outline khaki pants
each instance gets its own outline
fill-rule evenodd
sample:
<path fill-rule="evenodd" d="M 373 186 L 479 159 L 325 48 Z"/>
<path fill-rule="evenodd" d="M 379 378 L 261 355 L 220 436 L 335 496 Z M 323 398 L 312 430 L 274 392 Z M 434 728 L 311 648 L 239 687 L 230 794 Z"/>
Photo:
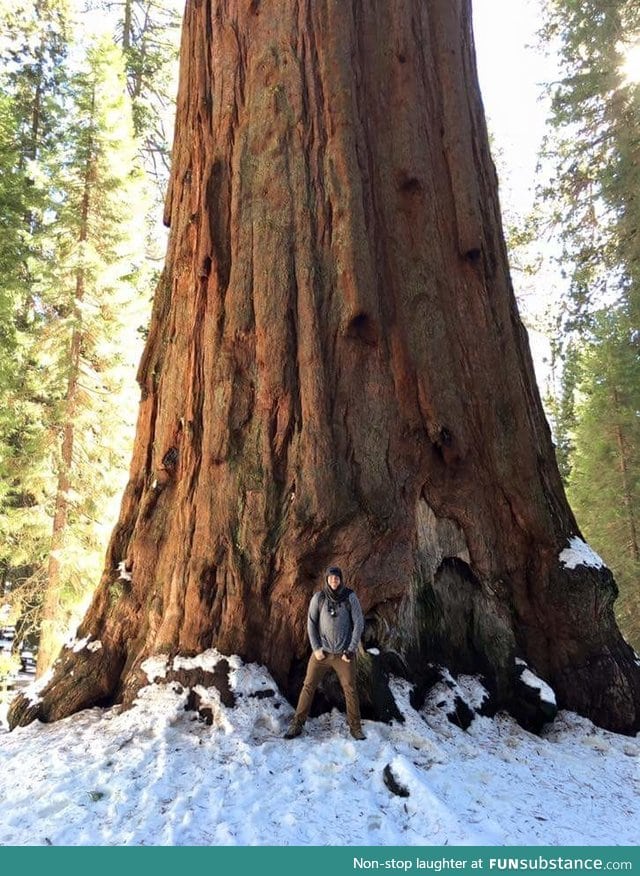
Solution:
<path fill-rule="evenodd" d="M 361 721 L 358 696 L 356 686 L 355 656 L 349 662 L 343 661 L 340 654 L 326 654 L 324 660 L 319 661 L 312 652 L 308 665 L 306 675 L 299 699 L 294 719 L 304 724 L 308 716 L 316 689 L 324 676 L 331 670 L 335 671 L 340 682 L 345 698 L 348 724 L 351 729 L 361 729 Z"/>

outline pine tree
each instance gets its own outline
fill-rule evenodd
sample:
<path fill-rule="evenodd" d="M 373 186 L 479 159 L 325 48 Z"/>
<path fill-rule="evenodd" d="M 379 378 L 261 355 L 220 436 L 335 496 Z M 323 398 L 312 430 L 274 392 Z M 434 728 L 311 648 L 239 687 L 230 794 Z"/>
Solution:
<path fill-rule="evenodd" d="M 33 504 L 27 485 L 20 476 L 26 473 L 24 462 L 28 453 L 34 453 L 42 434 L 33 406 L 29 404 L 28 353 L 30 339 L 24 318 L 25 304 L 29 297 L 28 270 L 30 255 L 30 238 L 25 221 L 32 203 L 32 187 L 21 158 L 19 143 L 20 118 L 15 101 L 9 93 L 0 93 L 0 546 L 0 596 L 4 594 L 7 582 L 28 574 L 28 568 L 18 569 L 26 554 L 19 551 L 15 519 L 8 513 L 28 515 Z"/>
<path fill-rule="evenodd" d="M 0 243 L 0 304 L 4 333 L 0 341 L 0 392 L 3 403 L 0 419 L 0 491 L 1 581 L 10 581 L 20 620 L 19 634 L 37 634 L 43 612 L 46 616 L 43 661 L 52 635 L 59 637 L 76 605 L 94 585 L 111 523 L 117 513 L 115 497 L 122 489 L 135 406 L 131 391 L 147 307 L 140 290 L 150 283 L 150 271 L 144 263 L 146 197 L 138 164 L 122 52 L 105 39 L 88 54 L 77 23 L 69 17 L 65 0 L 40 0 L 31 4 L 1 7 L 3 67 L 0 114 L 0 202 L 5 232 Z M 3 384 L 3 361 L 11 363 L 9 384 Z"/>
<path fill-rule="evenodd" d="M 636 280 L 640 250 L 640 202 L 637 197 L 640 161 L 640 133 L 639 92 L 637 84 L 625 82 L 622 75 L 624 43 L 640 38 L 640 14 L 637 4 L 628 0 L 613 0 L 605 5 L 598 0 L 548 0 L 545 36 L 557 45 L 564 77 L 553 89 L 552 118 L 553 131 L 548 138 L 546 154 L 555 166 L 555 172 L 544 194 L 559 226 L 564 247 L 563 262 L 571 277 L 573 313 L 572 325 L 589 318 L 589 313 L 616 299 L 634 300 L 639 297 Z"/>
<path fill-rule="evenodd" d="M 573 466 L 569 483 L 569 495 L 578 518 L 587 535 L 615 572 L 622 594 L 617 607 L 620 625 L 636 649 L 640 649 L 640 515 L 640 386 L 638 380 L 638 351 L 628 313 L 620 308 L 596 315 L 591 339 L 583 346 L 578 357 L 577 420 L 573 437 L 575 448 L 572 458 Z"/>
<path fill-rule="evenodd" d="M 577 349 L 575 341 L 567 340 L 556 320 L 555 331 L 550 335 L 551 357 L 551 375 L 545 400 L 545 405 L 552 429 L 559 469 L 566 487 L 571 473 L 574 444 L 573 434 L 576 423 L 575 400 L 577 360 Z"/>
<path fill-rule="evenodd" d="M 166 127 L 172 117 L 175 100 L 180 18 L 177 6 L 172 0 L 124 0 L 121 7 L 121 18 L 116 27 L 117 37 L 122 46 L 125 59 L 128 89 L 132 102 L 135 133 L 142 145 L 142 155 L 147 172 L 153 177 L 164 195 L 169 172 L 170 134 Z"/>
<path fill-rule="evenodd" d="M 11 376 L 5 387 L 0 426 L 0 470 L 3 478 L 0 496 L 0 564 L 4 579 L 23 580 L 31 577 L 46 554 L 48 519 L 44 503 L 46 495 L 47 413 L 53 400 L 50 376 L 38 359 L 42 331 L 48 319 L 42 294 L 55 256 L 55 245 L 48 233 L 48 220 L 55 211 L 60 196 L 58 174 L 67 75 L 65 65 L 67 53 L 68 19 L 65 0 L 38 0 L 34 3 L 3 3 L 0 7 L 0 37 L 2 121 L 2 215 L 3 219 L 1 293 L 4 306 L 2 316 L 3 333 L 0 355 L 11 360 Z"/>
<path fill-rule="evenodd" d="M 6 437 L 12 428 L 12 414 L 9 408 L 9 401 L 16 385 L 16 374 L 14 366 L 18 345 L 16 314 L 26 293 L 25 272 L 28 253 L 24 218 L 28 210 L 28 180 L 21 164 L 17 140 L 19 117 L 15 102 L 7 93 L 0 93 L 0 437 L 0 447 L 6 448 Z M 8 472 L 5 455 L 0 455 L 1 476 L 0 481 L 0 491 L 6 492 Z"/>
<path fill-rule="evenodd" d="M 38 669 L 46 669 L 68 623 L 67 612 L 94 584 L 96 561 L 110 520 L 105 508 L 122 486 L 120 478 L 114 482 L 113 472 L 123 470 L 127 434 L 130 438 L 135 403 L 130 395 L 123 415 L 123 374 L 132 376 L 140 307 L 136 300 L 135 274 L 141 260 L 140 230 L 144 205 L 142 177 L 135 160 L 136 149 L 121 51 L 104 37 L 87 54 L 86 69 L 73 80 L 75 108 L 69 132 L 64 183 L 66 198 L 57 218 L 58 259 L 48 304 L 60 317 L 51 321 L 45 347 L 59 373 L 63 390 L 51 426 L 57 437 L 55 469 L 57 477 Z"/>
<path fill-rule="evenodd" d="M 633 386 L 640 386 L 640 359 L 637 354 L 637 328 L 640 315 L 640 202 L 637 196 L 640 183 L 640 86 L 623 78 L 623 60 L 626 47 L 640 39 L 640 8 L 628 0 L 615 0 L 605 5 L 597 1 L 550 0 L 545 35 L 557 45 L 564 76 L 553 92 L 553 131 L 548 139 L 546 156 L 555 166 L 555 174 L 543 196 L 559 230 L 563 246 L 562 267 L 570 278 L 570 295 L 564 304 L 555 351 L 563 366 L 560 395 L 552 405 L 559 436 L 557 453 L 580 523 L 617 574 L 621 592 L 618 608 L 621 627 L 637 644 L 640 625 L 640 587 L 638 583 L 637 519 L 640 514 L 640 497 L 635 486 L 640 475 L 635 447 L 637 417 L 630 406 Z"/>

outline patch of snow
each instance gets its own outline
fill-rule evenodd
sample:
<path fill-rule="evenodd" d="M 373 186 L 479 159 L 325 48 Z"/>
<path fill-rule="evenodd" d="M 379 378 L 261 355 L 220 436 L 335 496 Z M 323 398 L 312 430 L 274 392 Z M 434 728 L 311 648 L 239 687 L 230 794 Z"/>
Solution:
<path fill-rule="evenodd" d="M 582 565 L 590 567 L 599 568 L 605 567 L 605 563 L 602 559 L 588 544 L 578 537 L 574 536 L 569 541 L 569 547 L 564 549 L 559 556 L 559 562 L 568 568 L 573 569 L 578 565 Z"/>
<path fill-rule="evenodd" d="M 193 657 L 176 656 L 173 661 L 173 670 L 183 669 L 187 670 L 199 668 L 205 671 L 213 672 L 218 662 L 223 659 L 229 659 L 215 649 L 209 649 Z"/>
<path fill-rule="evenodd" d="M 229 718 L 229 711 L 222 706 L 218 690 L 206 688 L 197 684 L 193 689 L 200 697 L 200 709 L 205 708 L 210 708 L 212 715 L 212 726 L 216 729 L 221 730 L 225 735 L 229 735 L 234 732 L 234 728 L 233 724 Z"/>
<path fill-rule="evenodd" d="M 167 672 L 167 658 L 160 656 L 153 656 L 148 658 L 141 663 L 141 668 L 145 673 L 150 683 L 154 682 L 156 678 L 165 679 Z"/>
<path fill-rule="evenodd" d="M 257 664 L 245 664 L 241 661 L 237 665 L 237 657 L 230 662 L 229 685 L 233 692 L 239 695 L 249 696 L 269 689 L 277 692 L 277 687 L 268 671 L 263 667 Z"/>
<path fill-rule="evenodd" d="M 75 653 L 78 653 L 83 650 L 87 646 L 90 641 L 91 636 L 86 636 L 85 638 L 78 640 L 79 639 L 74 639 L 66 643 L 65 647 L 69 650 L 71 650 Z"/>
<path fill-rule="evenodd" d="M 123 560 L 117 565 L 117 570 L 119 573 L 119 580 L 129 581 L 128 582 L 132 581 L 132 576 L 130 572 L 126 568 L 125 561 Z"/>
<path fill-rule="evenodd" d="M 523 683 L 529 687 L 538 691 L 541 700 L 557 706 L 555 693 L 549 685 L 528 668 L 528 664 L 520 658 L 515 659 L 516 664 L 525 667 L 520 676 Z"/>
<path fill-rule="evenodd" d="M 456 699 L 460 698 L 474 711 L 478 711 L 489 698 L 489 694 L 477 677 L 462 674 L 455 679 L 445 667 L 439 667 L 442 677 L 442 681 L 432 687 L 428 695 L 426 708 L 442 710 L 446 713 L 450 713 L 456 711 Z"/>
<path fill-rule="evenodd" d="M 456 690 L 451 688 L 445 683 L 437 683 L 429 692 L 427 703 L 427 707 L 429 711 L 435 707 L 442 709 L 446 712 L 452 712 L 455 708 L 455 701 L 457 694 Z"/>
<path fill-rule="evenodd" d="M 29 702 L 33 706 L 39 704 L 42 700 L 40 694 L 52 679 L 53 677 L 53 666 L 48 671 L 37 680 L 33 682 L 21 691 L 23 695 Z"/>
<path fill-rule="evenodd" d="M 76 639 L 71 639 L 66 642 L 64 646 L 66 649 L 71 650 L 75 653 L 78 653 L 86 648 L 91 652 L 99 651 L 102 647 L 102 644 L 100 640 L 95 640 L 91 643 L 91 636 L 89 635 L 80 640 Z"/>
<path fill-rule="evenodd" d="M 140 691 L 133 708 L 89 709 L 55 724 L 35 724 L 0 735 L 0 797 L 4 804 L 0 828 L 0 845 L 202 845 L 341 845 L 345 846 L 484 845 L 636 845 L 640 810 L 639 778 L 640 736 L 630 738 L 601 730 L 584 718 L 562 711 L 539 737 L 527 732 L 504 712 L 491 719 L 478 715 L 466 732 L 451 724 L 442 710 L 428 704 L 418 713 L 409 704 L 413 685 L 402 679 L 390 679 L 391 689 L 405 721 L 388 724 L 364 721 L 366 740 L 359 743 L 349 737 L 344 715 L 336 711 L 308 720 L 302 737 L 288 741 L 281 738 L 293 714 L 265 668 L 230 659 L 230 684 L 238 696 L 235 708 L 223 707 L 216 689 L 196 688 L 203 705 L 210 705 L 214 719 L 210 727 L 185 708 L 188 692 L 175 684 L 153 683 Z M 483 690 L 476 678 L 449 678 L 439 686 L 455 696 L 447 681 L 478 702 Z M 394 797 L 382 780 L 386 764 L 411 796 Z M 250 696 L 268 686 L 275 696 Z M 206 669 L 222 657 L 208 652 Z M 166 670 L 167 660 L 155 659 Z"/>
<path fill-rule="evenodd" d="M 478 711 L 489 698 L 489 693 L 476 676 L 461 675 L 456 678 L 456 684 L 461 693 L 462 699 L 474 710 Z"/>

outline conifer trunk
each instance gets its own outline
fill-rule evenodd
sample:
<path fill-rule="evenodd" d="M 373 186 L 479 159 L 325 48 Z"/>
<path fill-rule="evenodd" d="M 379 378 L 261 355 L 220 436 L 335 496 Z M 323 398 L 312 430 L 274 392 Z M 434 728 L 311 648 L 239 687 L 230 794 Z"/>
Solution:
<path fill-rule="evenodd" d="M 43 75 L 44 75 L 42 58 L 44 51 L 45 39 L 44 34 L 40 40 L 40 48 L 39 48 L 35 90 L 31 111 L 30 140 L 28 148 L 25 152 L 27 158 L 33 161 L 37 159 L 40 140 L 41 114 L 41 109 L 43 85 Z M 36 17 L 39 18 L 41 13 L 41 3 L 36 1 Z"/>
<path fill-rule="evenodd" d="M 268 0 L 187 0 L 184 24 L 175 144 L 166 218 L 172 234 L 139 375 L 142 398 L 131 473 L 99 588 L 77 636 L 97 642 L 94 647 L 64 650 L 37 705 L 21 697 L 12 705 L 11 723 L 57 719 L 89 704 L 130 700 L 146 678 L 140 664 L 152 653 L 195 653 L 211 647 L 266 664 L 282 688 L 293 698 L 308 650 L 305 626 L 307 604 L 329 562 L 342 565 L 367 614 L 367 642 L 401 654 L 408 673 L 418 680 L 433 660 L 457 672 L 483 672 L 499 706 L 515 707 L 519 656 L 555 688 L 560 706 L 577 710 L 608 727 L 629 732 L 640 727 L 640 673 L 613 620 L 616 586 L 608 569 L 564 564 L 559 556 L 578 529 L 562 487 L 508 271 L 497 192 L 476 75 L 469 0 L 285 0 L 276 7 Z"/>
<path fill-rule="evenodd" d="M 127 52 L 131 47 L 132 25 L 132 6 L 133 0 L 125 0 L 124 5 L 123 28 L 123 39 L 122 46 L 124 51 Z"/>

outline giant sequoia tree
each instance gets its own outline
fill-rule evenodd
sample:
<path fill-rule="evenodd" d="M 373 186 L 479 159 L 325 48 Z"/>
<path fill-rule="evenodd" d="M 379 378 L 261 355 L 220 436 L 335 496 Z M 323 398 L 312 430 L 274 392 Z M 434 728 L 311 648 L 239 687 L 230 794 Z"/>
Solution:
<path fill-rule="evenodd" d="M 469 0 L 285 0 L 188 0 L 185 16 L 175 146 L 166 215 L 172 234 L 139 375 L 142 399 L 131 473 L 100 586 L 77 635 L 101 642 L 64 649 L 38 701 L 14 700 L 10 721 L 53 720 L 91 704 L 130 699 L 145 680 L 140 664 L 152 653 L 194 653 L 212 646 L 267 665 L 280 685 L 292 694 L 298 667 L 306 655 L 305 617 L 308 601 L 327 562 L 344 566 L 367 614 L 369 640 L 403 655 L 407 671 L 418 677 L 430 660 L 445 662 L 455 671 L 483 671 L 501 705 L 514 704 L 517 656 L 525 659 L 555 687 L 560 702 L 611 728 L 630 731 L 640 726 L 640 672 L 613 619 L 614 581 L 606 567 L 563 564 L 560 554 L 579 530 L 565 498 L 509 278 L 493 169 L 476 77 Z"/>

